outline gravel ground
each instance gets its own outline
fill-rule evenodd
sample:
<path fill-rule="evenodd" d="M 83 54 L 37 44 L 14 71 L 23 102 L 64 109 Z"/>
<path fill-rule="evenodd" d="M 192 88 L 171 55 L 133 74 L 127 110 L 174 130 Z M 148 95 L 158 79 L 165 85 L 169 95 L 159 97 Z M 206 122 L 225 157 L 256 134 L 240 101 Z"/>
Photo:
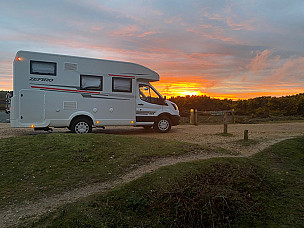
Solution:
<path fill-rule="evenodd" d="M 0 111 L 0 123 L 8 123 L 9 121 L 9 114 L 7 114 L 3 111 Z"/>
<path fill-rule="evenodd" d="M 278 123 L 256 124 L 232 124 L 228 125 L 228 130 L 229 136 L 223 136 L 222 134 L 224 129 L 223 125 L 200 125 L 196 126 L 192 125 L 181 125 L 173 127 L 171 131 L 165 134 L 161 133 L 154 133 L 153 130 L 146 131 L 139 128 L 123 128 L 115 127 L 104 130 L 98 129 L 95 130 L 96 133 L 110 133 L 115 134 L 130 135 L 138 137 L 144 137 L 159 138 L 169 140 L 174 140 L 199 144 L 213 148 L 221 147 L 230 151 L 234 154 L 238 154 L 242 156 L 249 156 L 260 151 L 277 142 L 290 138 L 304 134 L 304 122 L 291 122 L 287 123 Z M 243 144 L 244 130 L 249 130 L 249 144 Z"/>

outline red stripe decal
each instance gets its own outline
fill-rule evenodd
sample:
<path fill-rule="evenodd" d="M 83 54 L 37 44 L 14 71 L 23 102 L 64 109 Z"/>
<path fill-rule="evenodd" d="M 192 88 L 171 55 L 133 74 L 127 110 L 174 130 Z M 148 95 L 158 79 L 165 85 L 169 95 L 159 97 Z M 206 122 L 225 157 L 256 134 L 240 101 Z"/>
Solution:
<path fill-rule="evenodd" d="M 111 74 L 107 74 L 110 76 L 122 77 L 131 78 L 135 78 L 135 76 L 119 75 Z"/>
<path fill-rule="evenodd" d="M 100 94 L 99 92 L 87 91 L 81 90 L 77 90 L 63 89 L 55 88 L 45 87 L 31 86 L 31 88 L 45 89 L 48 90 L 64 91 L 71 92 L 86 93 L 96 94 Z"/>

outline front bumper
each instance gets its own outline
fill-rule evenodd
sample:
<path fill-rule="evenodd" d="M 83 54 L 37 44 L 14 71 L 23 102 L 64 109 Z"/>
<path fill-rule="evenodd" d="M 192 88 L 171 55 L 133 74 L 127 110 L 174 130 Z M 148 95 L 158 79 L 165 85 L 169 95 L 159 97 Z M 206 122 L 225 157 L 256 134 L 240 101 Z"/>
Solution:
<path fill-rule="evenodd" d="M 180 115 L 173 115 L 171 116 L 172 126 L 174 126 L 179 125 L 180 121 Z"/>

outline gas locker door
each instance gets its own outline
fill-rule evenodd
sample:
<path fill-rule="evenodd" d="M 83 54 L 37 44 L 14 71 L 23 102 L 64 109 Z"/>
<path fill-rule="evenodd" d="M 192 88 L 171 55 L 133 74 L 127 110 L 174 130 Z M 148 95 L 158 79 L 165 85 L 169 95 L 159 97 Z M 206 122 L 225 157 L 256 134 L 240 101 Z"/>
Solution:
<path fill-rule="evenodd" d="M 153 123 L 158 114 L 162 111 L 162 102 L 163 100 L 158 94 L 150 85 L 142 83 L 139 83 L 138 87 L 138 91 L 136 111 L 136 124 L 140 126 L 140 123 L 146 123 L 144 124 L 150 123 L 154 124 Z"/>
<path fill-rule="evenodd" d="M 32 123 L 30 124 L 40 123 L 44 122 L 45 118 L 45 93 L 44 91 L 28 90 L 20 90 L 19 95 L 19 111 L 20 109 L 19 118 L 21 123 Z"/>

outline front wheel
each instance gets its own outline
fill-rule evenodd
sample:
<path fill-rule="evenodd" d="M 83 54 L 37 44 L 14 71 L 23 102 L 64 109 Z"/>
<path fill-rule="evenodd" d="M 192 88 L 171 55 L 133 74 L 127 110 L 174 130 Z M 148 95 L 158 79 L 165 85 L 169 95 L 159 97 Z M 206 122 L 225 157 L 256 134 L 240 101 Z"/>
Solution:
<path fill-rule="evenodd" d="M 72 123 L 70 128 L 72 132 L 76 133 L 77 134 L 83 134 L 90 133 L 92 130 L 92 124 L 86 119 L 78 119 L 76 120 Z"/>
<path fill-rule="evenodd" d="M 155 130 L 159 132 L 164 133 L 168 132 L 171 128 L 172 124 L 170 118 L 169 118 L 166 116 L 162 116 L 158 118 L 153 127 L 154 127 Z"/>

